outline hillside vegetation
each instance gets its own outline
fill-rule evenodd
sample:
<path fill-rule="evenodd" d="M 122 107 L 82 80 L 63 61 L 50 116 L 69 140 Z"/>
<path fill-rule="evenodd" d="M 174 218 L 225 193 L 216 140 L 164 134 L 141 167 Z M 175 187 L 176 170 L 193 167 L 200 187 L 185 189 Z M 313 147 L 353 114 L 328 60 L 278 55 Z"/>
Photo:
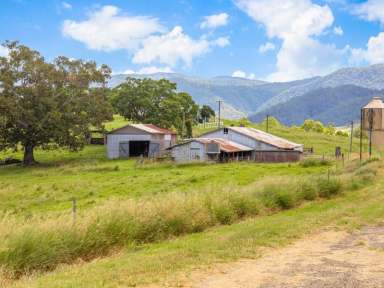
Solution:
<path fill-rule="evenodd" d="M 237 119 L 248 116 L 257 121 L 269 114 L 276 117 L 285 124 L 299 123 L 308 118 L 314 118 L 326 123 L 332 122 L 337 125 L 344 125 L 353 120 L 359 120 L 358 116 L 362 101 L 367 102 L 372 94 L 383 94 L 377 92 L 384 89 L 384 64 L 365 67 L 340 69 L 328 75 L 284 83 L 271 83 L 255 80 L 232 77 L 216 77 L 207 79 L 172 73 L 159 73 L 148 75 L 129 75 L 139 78 L 168 79 L 177 84 L 179 91 L 188 92 L 199 105 L 206 104 L 216 108 L 219 99 L 224 101 L 223 117 Z M 114 75 L 109 83 L 112 88 L 122 82 L 128 75 Z M 282 111 L 285 103 L 289 106 L 287 117 Z M 354 86 L 359 93 L 354 93 L 347 86 Z M 324 100 L 320 106 L 312 106 L 317 103 L 319 98 Z M 348 102 L 348 110 L 343 105 L 341 99 Z M 312 109 L 313 107 L 320 108 L 321 112 Z M 303 101 L 295 101 L 295 98 L 301 98 Z M 326 119 L 326 115 L 332 117 Z M 336 97 L 333 101 L 331 96 Z M 314 98 L 312 102 L 310 97 Z"/>
<path fill-rule="evenodd" d="M 360 108 L 367 104 L 374 96 L 383 96 L 383 90 L 375 90 L 352 85 L 332 87 L 321 88 L 308 92 L 301 96 L 295 97 L 283 103 L 280 103 L 264 110 L 264 111 L 251 116 L 250 119 L 257 122 L 264 119 L 265 115 L 272 115 L 284 123 L 291 125 L 300 125 L 306 119 L 316 119 L 324 123 L 332 123 L 336 125 L 344 125 L 360 118 Z"/>

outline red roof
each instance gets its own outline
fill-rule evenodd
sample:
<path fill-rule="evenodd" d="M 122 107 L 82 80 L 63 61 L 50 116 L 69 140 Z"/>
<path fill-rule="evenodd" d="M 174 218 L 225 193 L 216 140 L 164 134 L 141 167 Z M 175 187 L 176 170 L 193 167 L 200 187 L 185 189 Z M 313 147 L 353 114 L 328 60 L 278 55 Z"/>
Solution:
<path fill-rule="evenodd" d="M 157 126 L 153 124 L 129 124 L 114 130 L 108 133 L 110 134 L 126 127 L 133 127 L 140 130 L 144 131 L 151 134 L 171 134 L 176 135 L 176 133 L 168 129 L 162 128 Z"/>
<path fill-rule="evenodd" d="M 246 151 L 250 151 L 254 150 L 254 149 L 235 142 L 226 139 L 218 138 L 194 138 L 196 139 L 191 139 L 186 142 L 179 144 L 173 146 L 173 147 L 178 146 L 195 141 L 200 143 L 205 144 L 215 143 L 219 145 L 221 151 L 223 151 L 229 153 Z"/>

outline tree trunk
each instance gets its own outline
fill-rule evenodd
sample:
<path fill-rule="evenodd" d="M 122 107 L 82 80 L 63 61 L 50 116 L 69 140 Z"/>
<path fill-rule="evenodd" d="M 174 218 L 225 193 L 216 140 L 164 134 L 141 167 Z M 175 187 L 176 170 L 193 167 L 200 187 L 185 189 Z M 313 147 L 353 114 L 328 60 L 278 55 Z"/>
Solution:
<path fill-rule="evenodd" d="M 32 165 L 36 163 L 36 162 L 34 158 L 34 146 L 30 145 L 26 145 L 24 148 L 24 153 L 23 164 L 26 165 Z"/>

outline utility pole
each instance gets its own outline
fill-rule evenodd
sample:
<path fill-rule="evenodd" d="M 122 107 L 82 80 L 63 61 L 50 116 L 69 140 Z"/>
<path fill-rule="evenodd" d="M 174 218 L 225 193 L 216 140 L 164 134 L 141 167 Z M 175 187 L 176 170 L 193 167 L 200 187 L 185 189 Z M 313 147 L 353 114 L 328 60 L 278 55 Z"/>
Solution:
<path fill-rule="evenodd" d="M 353 139 L 353 135 L 354 123 L 355 122 L 351 121 L 351 125 L 350 138 L 350 142 L 349 153 L 349 157 L 351 157 L 352 151 Z"/>
<path fill-rule="evenodd" d="M 266 119 L 266 131 L 268 134 L 269 128 L 269 114 L 267 114 Z"/>
<path fill-rule="evenodd" d="M 221 124 L 221 103 L 224 101 L 220 100 L 217 100 L 218 104 L 218 109 L 219 107 L 218 114 L 218 128 L 220 128 Z"/>
<path fill-rule="evenodd" d="M 368 115 L 369 135 L 369 158 L 371 158 L 372 154 L 372 139 L 373 123 L 373 109 L 369 109 L 368 111 Z"/>
<path fill-rule="evenodd" d="M 185 122 L 185 112 L 183 109 L 183 116 L 182 131 L 182 137 L 184 137 L 185 133 L 185 125 L 186 127 Z"/>
<path fill-rule="evenodd" d="M 363 129 L 363 109 L 361 109 L 360 130 L 360 166 L 362 163 L 362 145 Z"/>

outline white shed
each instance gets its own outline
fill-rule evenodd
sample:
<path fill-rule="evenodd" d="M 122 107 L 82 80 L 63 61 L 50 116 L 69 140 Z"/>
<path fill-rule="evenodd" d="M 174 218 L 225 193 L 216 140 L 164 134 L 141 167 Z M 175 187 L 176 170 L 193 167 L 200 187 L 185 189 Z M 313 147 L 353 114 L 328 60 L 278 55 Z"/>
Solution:
<path fill-rule="evenodd" d="M 141 156 L 147 157 L 150 156 L 155 156 L 176 143 L 176 134 L 170 130 L 162 128 L 152 124 L 129 124 L 125 126 L 112 131 L 107 134 L 107 155 L 109 159 L 125 158 Z"/>

